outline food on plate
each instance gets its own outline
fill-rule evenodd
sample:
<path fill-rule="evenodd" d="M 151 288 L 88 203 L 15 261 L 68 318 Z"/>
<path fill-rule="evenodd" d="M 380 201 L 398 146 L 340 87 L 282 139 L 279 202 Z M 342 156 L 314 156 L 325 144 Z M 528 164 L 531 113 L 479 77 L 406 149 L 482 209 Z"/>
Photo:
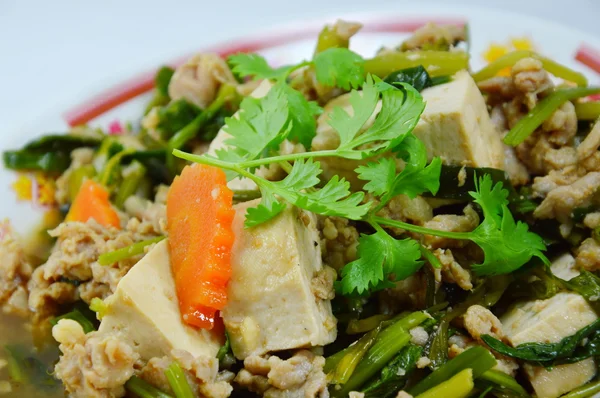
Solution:
<path fill-rule="evenodd" d="M 350 38 L 362 28 L 359 23 L 339 21 L 321 31 L 311 60 L 273 67 L 260 54 L 198 54 L 174 70 L 166 66 L 157 72 L 153 97 L 139 123 L 108 131 L 81 125 L 64 134 L 46 135 L 18 149 L 4 152 L 4 166 L 19 172 L 36 174 L 37 188 L 45 187 L 45 203 L 54 209 L 43 228 L 47 251 L 20 238 L 7 220 L 2 225 L 0 240 L 0 343 L 0 395 L 37 396 L 175 398 L 253 396 L 298 398 L 353 397 L 590 397 L 599 391 L 600 311 L 600 108 L 594 99 L 600 88 L 589 87 L 585 76 L 525 47 L 499 55 L 480 71 L 470 70 L 466 26 L 425 25 L 394 48 L 382 48 L 370 59 L 349 50 Z M 26 198 L 27 183 L 18 178 L 19 197 Z"/>

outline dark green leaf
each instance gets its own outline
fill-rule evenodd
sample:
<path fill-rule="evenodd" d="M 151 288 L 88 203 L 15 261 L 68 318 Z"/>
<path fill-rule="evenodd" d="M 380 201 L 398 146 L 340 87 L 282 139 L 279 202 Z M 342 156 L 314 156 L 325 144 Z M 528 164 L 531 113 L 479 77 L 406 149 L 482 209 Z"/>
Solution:
<path fill-rule="evenodd" d="M 600 320 L 598 320 L 583 328 L 573 335 L 567 337 L 556 343 L 527 343 L 521 344 L 515 347 L 511 347 L 496 339 L 489 335 L 483 335 L 482 338 L 487 345 L 495 351 L 503 355 L 548 366 L 561 363 L 574 363 L 586 358 L 600 354 Z M 586 343 L 582 344 L 583 340 L 588 338 Z"/>
<path fill-rule="evenodd" d="M 158 110 L 158 115 L 159 121 L 157 127 L 163 140 L 167 140 L 180 130 L 192 122 L 201 112 L 201 111 L 198 107 L 182 98 L 172 102 Z"/>
<path fill-rule="evenodd" d="M 403 69 L 392 73 L 385 78 L 384 81 L 389 84 L 395 86 L 399 86 L 399 83 L 405 83 L 409 84 L 413 87 L 419 92 L 426 88 L 431 86 L 432 84 L 431 78 L 426 70 L 423 66 L 419 65 L 419 66 L 411 68 Z"/>
<path fill-rule="evenodd" d="M 409 375 L 416 367 L 416 363 L 420 358 L 423 351 L 422 347 L 413 344 L 409 344 L 400 351 L 398 355 L 383 368 L 379 377 L 367 386 L 363 391 L 366 397 L 379 397 L 384 398 L 395 397 L 399 390 L 401 390 L 405 385 Z"/>
<path fill-rule="evenodd" d="M 23 150 L 34 151 L 62 151 L 69 152 L 76 148 L 85 147 L 94 147 L 99 146 L 102 141 L 102 135 L 98 133 L 98 136 L 88 136 L 69 134 L 51 134 L 49 135 L 45 135 L 35 140 L 30 142 L 23 147 Z"/>
<path fill-rule="evenodd" d="M 85 333 L 90 333 L 96 329 L 93 323 L 85 316 L 83 314 L 79 309 L 74 309 L 74 310 L 65 314 L 50 319 L 50 323 L 54 326 L 58 324 L 61 319 L 70 319 L 75 321 L 79 323 L 82 327 Z"/>
<path fill-rule="evenodd" d="M 19 151 L 6 151 L 3 153 L 4 167 L 15 170 L 37 170 L 47 172 L 64 172 L 69 166 L 71 161 L 70 154 L 61 151 L 53 152 L 40 153 L 24 150 Z"/>
<path fill-rule="evenodd" d="M 169 97 L 168 88 L 170 82 L 173 75 L 175 71 L 171 67 L 163 66 L 157 72 L 154 79 L 156 91 L 162 96 Z"/>

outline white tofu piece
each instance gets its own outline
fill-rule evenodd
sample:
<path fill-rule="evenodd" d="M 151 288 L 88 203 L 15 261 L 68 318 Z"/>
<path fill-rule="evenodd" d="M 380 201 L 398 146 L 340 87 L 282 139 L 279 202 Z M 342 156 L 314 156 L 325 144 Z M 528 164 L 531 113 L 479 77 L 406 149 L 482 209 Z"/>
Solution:
<path fill-rule="evenodd" d="M 467 71 L 461 71 L 455 74 L 450 82 L 423 90 L 422 95 L 427 104 L 418 124 L 413 132 L 427 147 L 429 158 L 440 156 L 445 164 L 452 164 L 479 167 L 492 167 L 500 169 L 504 169 L 504 149 L 500 136 L 490 119 L 485 101 L 475 82 Z"/>
<path fill-rule="evenodd" d="M 511 344 L 515 346 L 528 342 L 549 343 L 556 343 L 594 322 L 597 318 L 595 311 L 583 297 L 574 293 L 561 292 L 546 300 L 536 300 L 520 303 L 507 312 L 501 319 L 503 330 Z M 542 367 L 526 365 L 526 372 L 538 398 L 554 398 L 583 384 L 592 379 L 596 373 L 596 367 L 592 358 L 575 363 L 557 366 L 550 371 Z"/>
<path fill-rule="evenodd" d="M 207 153 L 216 157 L 216 151 L 222 149 L 228 148 L 228 145 L 224 142 L 231 137 L 223 128 L 221 128 L 209 146 Z M 247 178 L 236 178 L 228 182 L 228 187 L 233 190 L 254 190 L 258 189 L 255 183 L 251 180 Z M 264 97 L 269 91 L 273 85 L 269 80 L 264 80 L 250 95 L 251 97 L 258 98 Z M 232 117 L 236 117 L 237 113 Z"/>
<path fill-rule="evenodd" d="M 171 350 L 178 349 L 187 351 L 195 357 L 207 356 L 215 357 L 221 345 L 219 337 L 207 330 L 198 330 L 184 324 L 181 320 L 174 279 L 172 274 L 167 241 L 162 240 L 136 264 L 118 284 L 116 292 L 105 301 L 108 308 L 107 314 L 103 317 L 99 330 L 101 332 L 118 331 L 137 347 L 142 359 L 147 360 L 153 357 L 159 357 L 170 354 Z"/>
<path fill-rule="evenodd" d="M 462 71 L 456 74 L 450 82 L 423 90 L 422 95 L 426 103 L 425 109 L 413 133 L 422 140 L 427 148 L 429 160 L 439 155 L 445 164 L 463 165 L 477 167 L 491 167 L 504 169 L 504 149 L 500 135 L 496 130 L 490 119 L 485 101 L 476 84 L 468 72 Z M 351 114 L 350 94 L 345 94 L 329 102 L 318 120 L 317 134 L 312 143 L 313 150 L 325 150 L 334 149 L 339 146 L 339 135 L 328 123 L 329 115 L 336 106 Z M 334 158 L 321 158 L 324 171 L 323 175 L 327 180 L 337 174 L 346 178 L 351 184 L 353 189 L 360 189 L 364 183 L 356 178 L 355 168 L 367 162 Z M 381 109 L 380 100 L 372 116 L 363 127 L 363 131 L 370 127 Z"/>
<path fill-rule="evenodd" d="M 238 359 L 243 359 L 251 355 L 260 355 L 273 351 L 324 345 L 334 341 L 337 333 L 336 321 L 332 313 L 330 301 L 316 297 L 311 288 L 311 281 L 323 267 L 321 259 L 320 241 L 314 214 L 290 206 L 274 219 L 264 224 L 248 229 L 243 225 L 247 208 L 256 206 L 257 200 L 236 205 L 236 215 L 233 222 L 235 237 L 231 261 L 232 276 L 228 286 L 228 302 L 222 313 L 225 325 L 229 335 L 233 352 Z"/>

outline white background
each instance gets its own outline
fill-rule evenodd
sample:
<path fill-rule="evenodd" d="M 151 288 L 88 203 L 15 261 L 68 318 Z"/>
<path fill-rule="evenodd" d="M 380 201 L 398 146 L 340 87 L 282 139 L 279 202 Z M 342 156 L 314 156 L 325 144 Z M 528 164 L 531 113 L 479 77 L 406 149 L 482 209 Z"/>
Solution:
<path fill-rule="evenodd" d="M 63 109 L 59 105 L 86 99 L 92 90 L 115 83 L 162 63 L 216 42 L 235 38 L 272 25 L 293 21 L 332 17 L 347 13 L 389 11 L 401 13 L 404 6 L 425 5 L 430 6 L 432 15 L 436 14 L 436 5 L 450 6 L 455 5 L 483 6 L 513 11 L 554 21 L 600 36 L 600 0 L 510 0 L 498 1 L 468 0 L 445 2 L 386 0 L 220 0 L 170 1 L 140 0 L 105 0 L 95 1 L 73 0 L 0 0 L 0 132 L 2 136 L 18 134 L 19 128 L 41 114 Z M 507 19 L 506 24 L 510 32 L 511 21 Z"/>

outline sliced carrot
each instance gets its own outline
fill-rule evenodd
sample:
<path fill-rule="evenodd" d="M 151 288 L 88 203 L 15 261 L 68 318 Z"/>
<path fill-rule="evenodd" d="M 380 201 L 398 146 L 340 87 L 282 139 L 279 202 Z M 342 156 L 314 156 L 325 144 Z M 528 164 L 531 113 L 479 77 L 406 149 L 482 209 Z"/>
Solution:
<path fill-rule="evenodd" d="M 200 328 L 211 329 L 215 326 L 217 311 L 223 308 L 227 302 L 227 284 L 231 276 L 231 268 L 230 259 L 234 236 L 231 225 L 235 214 L 232 204 L 233 200 L 233 193 L 227 186 L 225 173 L 219 168 L 198 164 L 184 167 L 180 176 L 176 177 L 171 186 L 167 198 L 167 224 L 171 262 L 181 312 L 184 323 Z"/>
<path fill-rule="evenodd" d="M 96 220 L 99 224 L 106 226 L 112 226 L 120 229 L 120 220 L 117 213 L 110 204 L 108 191 L 100 184 L 90 179 L 86 179 L 82 184 L 76 196 L 66 217 L 66 221 L 76 221 L 85 222 L 92 218 Z"/>

